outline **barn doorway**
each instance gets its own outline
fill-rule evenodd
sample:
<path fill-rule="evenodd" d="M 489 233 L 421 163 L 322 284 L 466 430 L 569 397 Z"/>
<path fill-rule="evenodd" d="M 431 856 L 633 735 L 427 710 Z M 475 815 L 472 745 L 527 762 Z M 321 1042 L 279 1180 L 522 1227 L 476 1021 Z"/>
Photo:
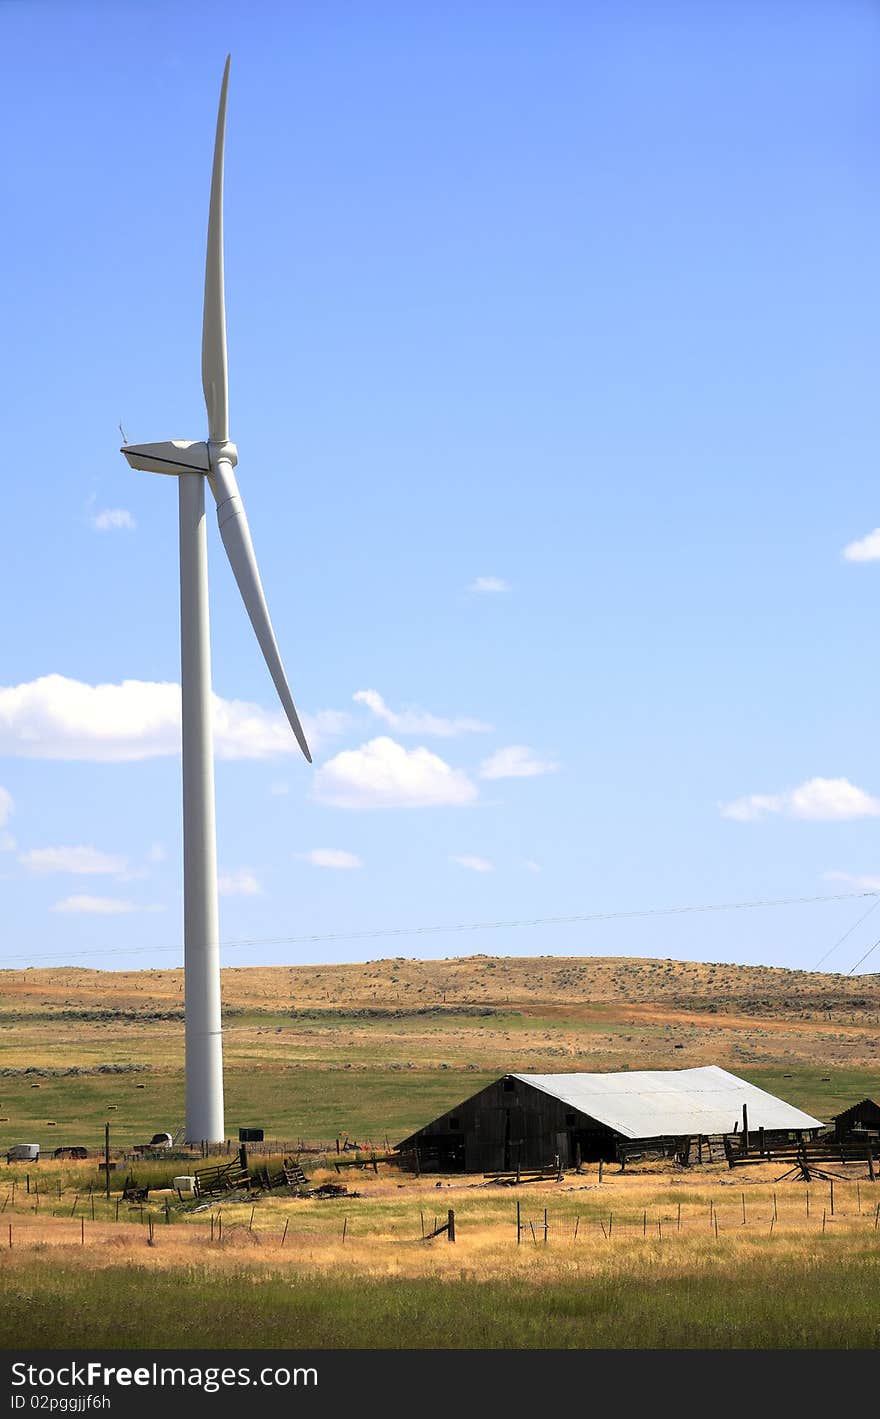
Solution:
<path fill-rule="evenodd" d="M 574 1160 L 579 1156 L 581 1162 L 613 1162 L 616 1157 L 616 1136 L 611 1130 L 597 1126 L 591 1127 L 582 1127 L 571 1129 L 569 1135 L 570 1158 Z"/>

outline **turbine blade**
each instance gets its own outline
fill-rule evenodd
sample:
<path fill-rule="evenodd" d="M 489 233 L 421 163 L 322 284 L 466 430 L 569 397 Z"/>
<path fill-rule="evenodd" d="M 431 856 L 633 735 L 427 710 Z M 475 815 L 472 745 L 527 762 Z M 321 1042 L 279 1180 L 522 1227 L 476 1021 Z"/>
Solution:
<path fill-rule="evenodd" d="M 248 523 L 231 464 L 227 459 L 220 458 L 209 476 L 209 482 L 217 504 L 218 523 L 222 540 L 253 628 L 287 717 L 305 758 L 311 763 L 312 758 L 290 691 L 271 622 L 255 556 Z"/>
<path fill-rule="evenodd" d="M 225 127 L 228 83 L 231 57 L 228 55 L 222 82 L 215 140 L 210 203 L 206 261 L 202 348 L 202 380 L 208 418 L 209 439 L 221 442 L 228 440 L 228 394 L 223 245 L 223 186 Z"/>

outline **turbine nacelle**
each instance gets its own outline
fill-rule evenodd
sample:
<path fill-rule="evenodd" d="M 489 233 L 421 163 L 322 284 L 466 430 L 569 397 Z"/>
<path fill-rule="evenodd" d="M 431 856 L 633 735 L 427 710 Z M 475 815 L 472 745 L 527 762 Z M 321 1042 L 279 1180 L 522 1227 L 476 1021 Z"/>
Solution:
<path fill-rule="evenodd" d="M 132 469 L 175 476 L 188 472 L 198 472 L 208 475 L 222 457 L 234 467 L 238 461 L 237 447 L 229 441 L 213 441 L 209 444 L 202 441 L 171 440 L 140 445 L 126 444 L 120 449 Z"/>

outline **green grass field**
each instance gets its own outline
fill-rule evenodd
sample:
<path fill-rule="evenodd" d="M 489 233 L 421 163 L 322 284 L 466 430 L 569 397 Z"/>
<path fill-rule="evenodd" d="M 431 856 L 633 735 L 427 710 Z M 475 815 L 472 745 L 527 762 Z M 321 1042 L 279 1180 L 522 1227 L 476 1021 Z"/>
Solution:
<path fill-rule="evenodd" d="M 505 1071 L 500 1055 L 495 1068 L 469 1068 L 456 1064 L 442 1071 L 423 1065 L 404 1070 L 376 1064 L 371 1068 L 245 1067 L 231 1055 L 226 1067 L 226 1111 L 229 1136 L 236 1139 L 239 1126 L 265 1126 L 267 1138 L 331 1142 L 338 1136 L 384 1148 L 386 1136 L 392 1145 L 432 1118 L 450 1108 Z M 123 1075 L 93 1074 L 40 1078 L 40 1089 L 33 1089 L 31 1076 L 0 1078 L 0 1114 L 10 1119 L 0 1125 L 2 1144 L 37 1140 L 47 1152 L 60 1145 L 82 1144 L 91 1148 L 103 1147 L 104 1125 L 109 1120 L 114 1147 L 126 1148 L 148 1139 L 156 1130 L 174 1130 L 184 1118 L 183 1070 L 178 1066 Z M 824 1120 L 856 1100 L 878 1094 L 878 1072 L 867 1068 L 799 1066 L 753 1066 L 736 1071 L 750 1081 Z"/>
<path fill-rule="evenodd" d="M 36 1267 L 4 1294 L 0 1325 L 0 1347 L 15 1347 L 25 1334 L 32 1348 L 290 1348 L 572 1348 L 848 1349 L 875 1348 L 880 1340 L 876 1300 L 880 1265 L 852 1264 L 829 1248 L 827 1255 L 800 1264 L 729 1266 L 713 1274 L 616 1276 L 596 1282 L 554 1279 L 526 1289 L 516 1280 L 466 1285 L 435 1279 L 359 1280 L 304 1272 L 293 1282 L 284 1273 L 255 1276 L 247 1267 L 218 1279 L 198 1268 L 164 1275 L 131 1265 L 105 1274 L 97 1287 L 93 1276 Z"/>

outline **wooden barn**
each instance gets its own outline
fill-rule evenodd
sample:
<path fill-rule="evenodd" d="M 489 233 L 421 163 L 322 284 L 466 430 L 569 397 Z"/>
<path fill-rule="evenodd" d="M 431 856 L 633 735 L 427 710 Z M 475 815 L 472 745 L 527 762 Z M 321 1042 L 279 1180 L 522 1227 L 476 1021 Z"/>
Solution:
<path fill-rule="evenodd" d="M 835 1140 L 843 1142 L 854 1140 L 880 1139 L 880 1104 L 870 1099 L 864 1099 L 831 1119 Z"/>
<path fill-rule="evenodd" d="M 611 1073 L 511 1074 L 501 1077 L 396 1145 L 400 1153 L 417 1153 L 421 1170 L 484 1172 L 544 1167 L 558 1158 L 560 1167 L 572 1166 L 578 1161 L 614 1160 L 621 1144 L 635 1140 L 675 1140 L 733 1133 L 742 1128 L 743 1106 L 747 1107 L 748 1129 L 779 1137 L 812 1136 L 823 1126 L 820 1121 L 716 1066 L 674 1071 L 631 1071 Z"/>

